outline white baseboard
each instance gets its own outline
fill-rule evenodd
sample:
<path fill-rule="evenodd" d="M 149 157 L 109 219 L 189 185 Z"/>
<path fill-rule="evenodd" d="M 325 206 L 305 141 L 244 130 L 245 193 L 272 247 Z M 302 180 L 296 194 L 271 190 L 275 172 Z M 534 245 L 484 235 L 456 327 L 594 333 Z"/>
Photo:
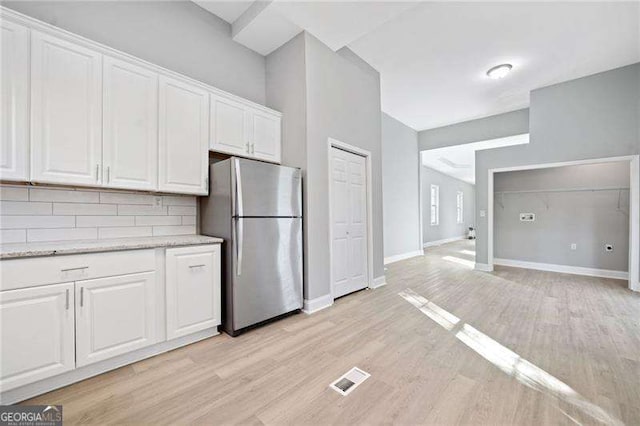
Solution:
<path fill-rule="evenodd" d="M 390 256 L 384 258 L 384 263 L 385 265 L 399 261 L 418 256 L 422 256 L 425 252 L 422 250 L 415 250 L 417 251 L 413 251 L 397 255 Z"/>
<path fill-rule="evenodd" d="M 498 265 L 545 271 L 564 273 L 589 276 L 626 280 L 628 279 L 628 272 L 593 268 L 551 264 L 533 262 L 509 259 L 494 258 L 494 264 Z"/>
<path fill-rule="evenodd" d="M 423 248 L 434 247 L 432 246 L 437 246 L 448 243 L 467 239 L 466 235 L 455 237 L 445 239 L 428 242 L 423 244 Z"/>
<path fill-rule="evenodd" d="M 205 339 L 219 334 L 217 327 L 203 330 L 187 336 L 180 337 L 108 359 L 85 366 L 77 368 L 62 374 L 0 393 L 0 403 L 4 405 L 13 404 L 51 391 L 135 362 Z"/>
<path fill-rule="evenodd" d="M 487 272 L 492 272 L 493 270 L 493 266 L 488 264 L 480 263 L 475 263 L 475 265 L 474 269 L 478 271 Z"/>
<path fill-rule="evenodd" d="M 311 314 L 332 306 L 334 302 L 334 300 L 331 294 L 328 294 L 323 296 L 309 300 L 305 299 L 303 303 L 303 312 L 307 314 Z"/>
<path fill-rule="evenodd" d="M 375 289 L 383 286 L 386 285 L 386 278 L 383 274 L 382 276 L 376 277 L 373 281 L 372 285 L 369 286 L 370 289 Z"/>

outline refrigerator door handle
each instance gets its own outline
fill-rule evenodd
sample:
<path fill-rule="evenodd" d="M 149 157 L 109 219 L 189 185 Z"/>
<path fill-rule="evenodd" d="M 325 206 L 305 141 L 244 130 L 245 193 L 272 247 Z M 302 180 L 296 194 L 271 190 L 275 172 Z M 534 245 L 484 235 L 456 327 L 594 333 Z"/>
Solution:
<path fill-rule="evenodd" d="M 240 218 L 243 214 L 242 182 L 241 179 L 239 159 L 235 158 L 234 161 L 234 167 L 236 182 L 236 208 L 235 215 Z"/>
<path fill-rule="evenodd" d="M 243 227 L 242 218 L 235 218 L 236 230 L 236 239 L 237 243 L 236 245 L 237 249 L 236 256 L 237 261 L 236 266 L 236 272 L 237 276 L 241 275 L 242 268 L 243 246 Z"/>

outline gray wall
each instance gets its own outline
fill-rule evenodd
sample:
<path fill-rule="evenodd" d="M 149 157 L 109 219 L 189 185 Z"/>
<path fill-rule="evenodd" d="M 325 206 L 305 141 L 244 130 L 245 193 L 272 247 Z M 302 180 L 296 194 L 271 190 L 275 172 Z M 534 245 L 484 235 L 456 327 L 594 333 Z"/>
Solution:
<path fill-rule="evenodd" d="M 640 63 L 532 91 L 530 109 L 530 144 L 476 152 L 476 204 L 478 210 L 487 210 L 487 179 L 489 169 L 496 168 L 640 154 Z M 488 255 L 487 217 L 478 217 L 477 226 L 476 263 L 487 263 Z"/>
<path fill-rule="evenodd" d="M 370 68 L 364 71 L 363 62 L 353 63 L 353 53 L 344 51 L 338 54 L 307 33 L 303 33 L 271 54 L 267 56 L 267 104 L 283 112 L 283 158 L 286 164 L 302 167 L 305 180 L 304 212 L 305 218 L 305 299 L 313 299 L 330 294 L 329 187 L 328 138 L 333 138 L 372 152 L 372 165 L 374 278 L 384 274 L 383 257 L 383 236 L 380 85 L 379 74 Z"/>
<path fill-rule="evenodd" d="M 382 118 L 382 177 L 384 198 L 383 203 L 384 218 L 383 222 L 384 240 L 384 258 L 421 250 L 420 239 L 419 157 L 417 139 L 417 132 L 402 123 L 383 113 Z"/>
<path fill-rule="evenodd" d="M 529 132 L 529 108 L 510 112 L 442 127 L 420 131 L 418 134 L 420 150 L 425 150 L 448 146 L 457 145 L 506 137 L 521 134 L 525 134 Z"/>
<path fill-rule="evenodd" d="M 471 184 L 454 178 L 422 165 L 421 171 L 423 214 L 423 242 L 425 243 L 446 239 L 464 236 L 470 226 L 474 225 L 475 186 Z M 439 225 L 430 225 L 430 184 L 439 184 L 440 202 Z M 462 191 L 464 195 L 463 204 L 464 224 L 457 224 L 457 191 Z"/>
<path fill-rule="evenodd" d="M 228 23 L 188 1 L 2 1 L 2 5 L 80 35 L 229 92 L 262 104 L 265 102 L 265 61 L 264 57 L 231 40 L 231 27 Z"/>
<path fill-rule="evenodd" d="M 623 271 L 628 271 L 629 191 L 596 191 L 528 193 L 499 193 L 503 191 L 530 191 L 535 190 L 629 188 L 629 164 L 617 162 L 499 173 L 495 175 L 494 186 L 496 193 L 494 205 L 495 258 Z M 535 222 L 520 222 L 519 213 L 536 213 Z M 614 252 L 605 252 L 604 245 L 609 243 L 614 245 Z M 577 244 L 576 250 L 571 250 L 571 243 Z"/>
<path fill-rule="evenodd" d="M 371 152 L 372 169 L 373 247 L 373 278 L 384 276 L 383 253 L 383 218 L 380 78 L 378 73 L 364 72 L 361 68 L 362 64 L 355 65 L 342 55 L 337 54 L 310 34 L 306 34 L 307 102 L 307 151 L 308 164 L 307 177 L 309 190 L 306 194 L 309 208 L 306 220 L 314 226 L 308 234 L 310 249 L 307 255 L 314 259 L 308 270 L 309 297 L 314 298 L 330 292 L 329 218 L 328 214 L 329 198 L 329 184 L 328 138 L 332 138 Z"/>

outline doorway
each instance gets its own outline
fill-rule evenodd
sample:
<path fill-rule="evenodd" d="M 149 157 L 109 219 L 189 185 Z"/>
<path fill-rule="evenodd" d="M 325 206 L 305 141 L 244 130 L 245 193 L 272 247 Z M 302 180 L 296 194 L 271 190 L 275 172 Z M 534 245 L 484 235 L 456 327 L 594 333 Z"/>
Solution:
<path fill-rule="evenodd" d="M 330 140 L 329 150 L 330 201 L 331 282 L 332 294 L 334 299 L 368 287 L 371 278 L 370 267 L 370 252 L 371 248 L 370 239 L 370 188 L 369 157 L 366 152 L 357 152 L 355 148 L 338 142 Z"/>

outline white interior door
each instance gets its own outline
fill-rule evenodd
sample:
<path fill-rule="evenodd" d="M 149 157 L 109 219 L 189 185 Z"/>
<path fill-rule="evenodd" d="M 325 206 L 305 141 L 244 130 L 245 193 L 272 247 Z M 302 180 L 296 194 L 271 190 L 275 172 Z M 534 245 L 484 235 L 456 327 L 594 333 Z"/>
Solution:
<path fill-rule="evenodd" d="M 155 190 L 157 186 L 158 107 L 158 75 L 150 70 L 130 63 L 104 56 L 103 106 L 103 181 L 105 186 L 130 189 Z"/>
<path fill-rule="evenodd" d="M 39 182 L 87 185 L 100 185 L 102 181 L 100 170 L 102 159 L 102 55 L 94 50 L 36 31 L 31 32 L 31 136 L 32 180 Z"/>
<path fill-rule="evenodd" d="M 333 294 L 334 298 L 368 287 L 367 237 L 367 213 L 366 209 L 367 199 L 366 161 L 364 157 L 337 148 L 331 147 L 331 181 L 332 243 L 332 266 Z"/>

